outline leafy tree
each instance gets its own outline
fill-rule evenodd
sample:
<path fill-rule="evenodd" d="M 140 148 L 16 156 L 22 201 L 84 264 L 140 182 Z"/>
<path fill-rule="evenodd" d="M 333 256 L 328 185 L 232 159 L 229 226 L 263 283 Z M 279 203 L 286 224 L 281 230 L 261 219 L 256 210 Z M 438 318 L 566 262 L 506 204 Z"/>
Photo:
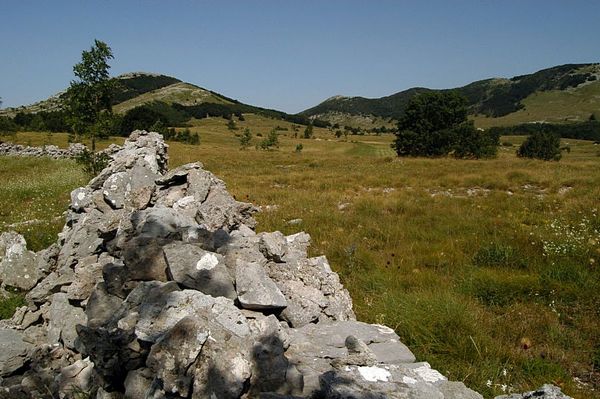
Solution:
<path fill-rule="evenodd" d="M 252 138 L 252 134 L 249 128 L 245 128 L 243 133 L 240 137 L 239 139 L 240 141 L 240 145 L 241 149 L 247 149 L 250 145 L 251 140 Z"/>
<path fill-rule="evenodd" d="M 256 148 L 259 148 L 265 150 L 269 150 L 273 148 L 271 147 L 279 147 L 278 134 L 276 129 L 272 129 L 269 133 L 267 137 L 258 144 L 257 143 Z"/>
<path fill-rule="evenodd" d="M 17 125 L 14 121 L 13 119 L 6 117 L 0 117 L 0 136 L 7 135 L 14 135 L 17 130 L 18 126 Z"/>
<path fill-rule="evenodd" d="M 234 131 L 232 130 L 237 130 L 237 127 L 234 120 L 233 119 L 233 118 L 230 114 L 229 120 L 227 124 L 228 129 Z"/>
<path fill-rule="evenodd" d="M 90 138 L 92 147 L 91 152 L 84 157 L 89 164 L 88 172 L 97 174 L 104 166 L 102 160 L 95 155 L 96 138 L 108 137 L 113 126 L 111 121 L 112 115 L 111 103 L 115 87 L 109 76 L 109 60 L 114 58 L 110 47 L 102 41 L 96 40 L 89 51 L 82 51 L 82 60 L 73 67 L 73 71 L 77 79 L 71 82 L 66 94 L 66 106 L 70 116 L 71 125 L 75 133 L 85 135 Z"/>
<path fill-rule="evenodd" d="M 295 152 L 300 154 L 303 149 L 303 144 L 297 144 L 295 148 Z"/>
<path fill-rule="evenodd" d="M 548 161 L 552 160 L 557 161 L 561 159 L 560 140 L 560 136 L 550 132 L 542 131 L 532 133 L 517 150 L 517 156 L 522 157 L 539 159 Z"/>
<path fill-rule="evenodd" d="M 397 136 L 392 146 L 399 156 L 442 156 L 451 154 L 459 158 L 477 158 L 495 155 L 498 143 L 498 136 L 476 130 L 472 123 L 467 120 L 467 100 L 456 92 L 428 92 L 413 96 L 407 105 L 404 115 L 399 119 Z"/>
<path fill-rule="evenodd" d="M 304 131 L 303 137 L 306 139 L 309 139 L 313 137 L 313 127 L 312 123 L 309 123 L 306 127 Z"/>

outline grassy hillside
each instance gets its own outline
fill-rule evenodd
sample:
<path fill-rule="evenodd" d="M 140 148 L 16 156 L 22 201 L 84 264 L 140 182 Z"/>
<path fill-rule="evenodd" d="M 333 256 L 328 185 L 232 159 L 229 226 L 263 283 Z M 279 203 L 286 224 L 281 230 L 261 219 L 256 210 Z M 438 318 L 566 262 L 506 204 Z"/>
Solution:
<path fill-rule="evenodd" d="M 527 75 L 517 76 L 510 79 L 496 78 L 479 81 L 454 89 L 464 95 L 469 101 L 470 112 L 479 127 L 486 127 L 537 121 L 567 122 L 571 120 L 585 120 L 593 112 L 600 112 L 600 64 L 567 64 L 546 69 Z M 352 122 L 352 116 L 375 117 L 398 119 L 403 113 L 408 100 L 416 94 L 430 90 L 423 88 L 412 88 L 392 95 L 376 99 L 337 96 L 326 100 L 322 103 L 301 113 L 303 115 L 329 120 L 337 113 L 345 114 L 348 121 Z"/>
<path fill-rule="evenodd" d="M 180 82 L 180 80 L 169 76 L 157 74 L 153 74 L 141 72 L 134 72 L 118 76 L 114 79 L 116 84 L 116 92 L 114 96 L 114 104 L 118 104 L 148 92 Z M 0 116 L 7 116 L 14 117 L 18 112 L 31 113 L 59 111 L 63 108 L 64 91 L 54 95 L 47 99 L 30 105 L 13 108 L 8 108 L 0 110 Z"/>
<path fill-rule="evenodd" d="M 191 84 L 183 82 L 179 82 L 151 91 L 138 95 L 130 99 L 117 104 L 113 108 L 114 112 L 120 113 L 124 113 L 129 110 L 139 106 L 157 101 L 168 103 L 176 103 L 187 106 L 204 103 L 227 104 L 232 104 L 232 102 L 207 90 Z"/>
<path fill-rule="evenodd" d="M 264 206 L 258 217 L 260 231 L 282 230 L 286 235 L 303 229 L 313 235 L 312 254 L 326 254 L 352 296 L 360 320 L 383 323 L 393 327 L 419 358 L 429 362 L 452 379 L 460 380 L 489 398 L 509 390 L 522 391 L 552 381 L 577 398 L 600 398 L 600 315 L 596 298 L 600 287 L 600 221 L 597 199 L 600 195 L 600 147 L 589 142 L 568 140 L 571 149 L 559 163 L 517 159 L 513 152 L 524 137 L 505 137 L 497 159 L 476 161 L 446 159 L 396 158 L 389 146 L 391 136 L 350 136 L 348 141 L 337 141 L 328 129 L 315 128 L 316 140 L 294 139 L 291 123 L 247 114 L 238 124 L 239 130 L 229 131 L 223 118 L 192 120 L 192 131 L 201 134 L 199 147 L 170 142 L 171 167 L 198 160 L 223 179 L 236 198 Z M 85 181 L 72 162 L 0 158 L 0 175 L 4 183 L 0 189 L 0 230 L 15 229 L 24 233 L 37 249 L 51 241 L 62 225 L 61 213 L 67 205 L 69 191 Z M 254 133 L 253 145 L 279 124 L 281 147 L 276 151 L 240 150 L 238 135 L 246 127 Z M 57 134 L 17 133 L 17 142 L 36 144 L 49 140 L 66 146 L 66 135 Z M 302 219 L 301 225 L 289 225 L 291 219 Z M 303 151 L 295 153 L 295 146 L 302 143 Z"/>
<path fill-rule="evenodd" d="M 576 89 L 564 90 L 552 90 L 533 93 L 522 101 L 523 108 L 507 115 L 495 118 L 479 115 L 472 117 L 478 127 L 486 128 L 494 126 L 510 126 L 522 123 L 535 122 L 562 123 L 587 121 L 591 114 L 597 114 L 600 120 L 600 81 L 593 81 Z"/>

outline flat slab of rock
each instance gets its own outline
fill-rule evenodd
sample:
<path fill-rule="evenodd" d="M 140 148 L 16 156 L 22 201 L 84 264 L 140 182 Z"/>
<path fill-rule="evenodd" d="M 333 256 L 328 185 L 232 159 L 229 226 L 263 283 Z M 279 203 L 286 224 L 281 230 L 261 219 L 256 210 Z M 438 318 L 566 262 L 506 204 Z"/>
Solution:
<path fill-rule="evenodd" d="M 34 346 L 24 341 L 22 335 L 18 331 L 10 329 L 0 329 L 0 376 L 4 376 L 8 375 L 22 367 L 27 359 L 27 353 Z"/>
<path fill-rule="evenodd" d="M 236 292 L 233 284 L 233 280 L 228 271 L 222 255 L 203 250 L 198 245 L 176 242 L 163 247 L 165 258 L 174 281 L 176 281 L 186 288 L 194 289 L 211 296 L 217 297 L 221 296 L 232 299 L 236 299 Z"/>
<path fill-rule="evenodd" d="M 280 309 L 287 307 L 287 302 L 284 296 L 275 283 L 269 277 L 261 265 L 255 262 L 248 262 L 238 259 L 236 266 L 236 287 L 238 299 L 243 308 L 255 310 Z"/>
<path fill-rule="evenodd" d="M 27 249 L 26 242 L 21 235 L 14 232 L 8 232 L 0 234 L 0 279 L 3 285 L 17 288 L 23 290 L 29 290 L 34 287 L 38 280 L 39 276 L 37 268 L 37 261 L 35 253 Z"/>

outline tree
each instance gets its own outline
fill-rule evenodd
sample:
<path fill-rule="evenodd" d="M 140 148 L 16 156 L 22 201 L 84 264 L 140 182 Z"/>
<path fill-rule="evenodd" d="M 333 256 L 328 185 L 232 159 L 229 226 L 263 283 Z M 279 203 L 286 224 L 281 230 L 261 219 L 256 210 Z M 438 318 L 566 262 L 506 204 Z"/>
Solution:
<path fill-rule="evenodd" d="M 90 163 L 88 170 L 95 175 L 104 167 L 102 160 L 95 155 L 96 138 L 108 136 L 113 127 L 112 118 L 112 99 L 115 87 L 109 76 L 109 60 L 114 58 L 110 47 L 105 43 L 96 39 L 89 51 L 82 51 L 82 60 L 73 67 L 73 72 L 77 79 L 71 82 L 66 94 L 66 106 L 70 116 L 70 121 L 74 132 L 89 137 L 91 141 L 91 153 L 86 157 Z"/>
<path fill-rule="evenodd" d="M 233 115 L 230 115 L 229 120 L 227 124 L 228 129 L 234 131 L 232 130 L 237 130 L 237 127 L 234 120 L 233 119 Z"/>
<path fill-rule="evenodd" d="M 471 121 L 467 121 L 467 100 L 456 92 L 430 92 L 417 95 L 410 99 L 404 114 L 399 120 L 395 143 L 391 144 L 399 156 L 443 156 L 451 154 L 459 158 L 477 158 L 496 155 L 499 137 L 476 129 Z"/>
<path fill-rule="evenodd" d="M 267 137 L 258 144 L 256 146 L 257 149 L 260 148 L 264 150 L 269 150 L 273 147 L 279 147 L 279 143 L 277 130 L 276 129 L 272 129 L 269 133 Z"/>
<path fill-rule="evenodd" d="M 243 149 L 247 149 L 249 146 L 252 138 L 252 134 L 249 128 L 245 128 L 243 134 L 239 137 L 240 143 L 240 148 Z"/>
<path fill-rule="evenodd" d="M 312 138 L 313 134 L 313 127 L 312 123 L 309 123 L 306 127 L 303 135 L 305 139 L 309 139 Z"/>
<path fill-rule="evenodd" d="M 560 140 L 560 136 L 551 132 L 543 131 L 539 131 L 529 135 L 517 151 L 517 156 L 522 157 L 539 159 L 548 161 L 552 160 L 557 161 L 561 159 Z"/>

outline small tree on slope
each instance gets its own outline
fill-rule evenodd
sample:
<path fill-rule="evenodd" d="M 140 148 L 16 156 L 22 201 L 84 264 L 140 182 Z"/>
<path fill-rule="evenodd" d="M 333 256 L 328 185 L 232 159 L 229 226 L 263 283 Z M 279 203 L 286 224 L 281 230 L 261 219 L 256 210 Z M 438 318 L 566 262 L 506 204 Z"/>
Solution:
<path fill-rule="evenodd" d="M 77 79 L 71 82 L 66 94 L 66 103 L 72 128 L 75 133 L 89 137 L 91 141 L 91 152 L 81 158 L 90 173 L 97 174 L 104 166 L 103 158 L 95 154 L 97 138 L 107 137 L 114 127 L 111 105 L 115 87 L 109 76 L 110 66 L 107 62 L 113 58 L 112 51 L 108 45 L 102 41 L 96 40 L 90 50 L 82 52 L 82 60 L 73 67 L 73 71 Z"/>

